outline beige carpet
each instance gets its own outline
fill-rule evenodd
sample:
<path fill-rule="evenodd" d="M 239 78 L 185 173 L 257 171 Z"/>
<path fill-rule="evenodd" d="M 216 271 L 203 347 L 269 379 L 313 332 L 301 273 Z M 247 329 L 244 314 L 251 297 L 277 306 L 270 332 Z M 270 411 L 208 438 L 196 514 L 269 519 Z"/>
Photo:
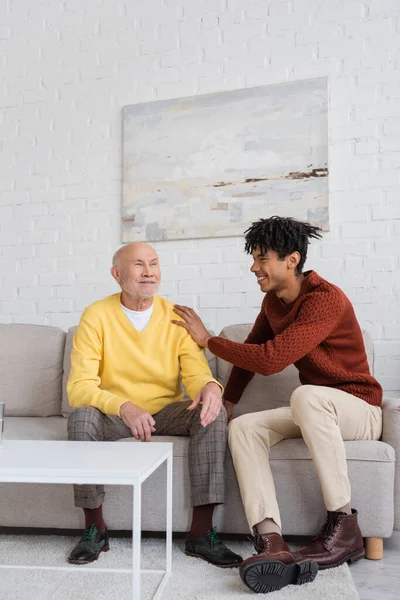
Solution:
<path fill-rule="evenodd" d="M 73 572 L 13 569 L 0 569 L 0 600 L 130 600 L 131 583 L 129 574 L 80 573 L 85 567 L 76 567 Z M 245 600 L 263 596 L 254 594 L 242 583 L 236 569 L 218 569 L 201 560 L 188 557 L 183 553 L 183 540 L 175 540 L 173 544 L 173 574 L 163 595 L 164 600 Z M 74 538 L 53 536 L 21 536 L 1 535 L 0 540 L 0 564 L 18 564 L 63 566 L 69 551 L 76 542 Z M 289 586 L 280 591 L 265 595 L 271 600 L 359 600 L 348 566 L 344 565 L 339 568 L 320 572 L 313 583 L 300 586 Z M 131 542 L 127 539 L 112 539 L 110 552 L 102 554 L 95 566 L 103 568 L 130 568 Z M 163 569 L 164 543 L 160 540 L 148 539 L 143 541 L 143 568 Z M 160 580 L 160 575 L 142 575 L 142 600 L 150 600 Z M 230 542 L 228 546 L 246 558 L 252 554 L 252 545 L 246 542 Z"/>

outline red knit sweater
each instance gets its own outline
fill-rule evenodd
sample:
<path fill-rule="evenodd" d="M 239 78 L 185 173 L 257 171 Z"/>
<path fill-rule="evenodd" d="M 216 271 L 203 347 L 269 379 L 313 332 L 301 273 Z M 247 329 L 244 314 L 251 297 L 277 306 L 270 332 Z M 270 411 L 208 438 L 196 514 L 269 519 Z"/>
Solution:
<path fill-rule="evenodd" d="M 351 303 L 340 289 L 320 277 L 313 271 L 307 271 L 303 280 L 300 293 L 294 302 L 287 304 L 283 303 L 274 292 L 266 293 L 261 310 L 249 335 L 244 343 L 237 343 L 221 337 L 211 337 L 208 346 L 212 353 L 234 365 L 224 393 L 225 399 L 233 403 L 238 402 L 245 388 L 255 373 L 267 376 L 281 371 L 292 363 L 297 367 L 301 384 L 307 384 L 332 387 L 352 394 L 373 405 L 382 406 L 382 389 L 379 383 L 371 376 L 367 360 L 362 334 Z"/>

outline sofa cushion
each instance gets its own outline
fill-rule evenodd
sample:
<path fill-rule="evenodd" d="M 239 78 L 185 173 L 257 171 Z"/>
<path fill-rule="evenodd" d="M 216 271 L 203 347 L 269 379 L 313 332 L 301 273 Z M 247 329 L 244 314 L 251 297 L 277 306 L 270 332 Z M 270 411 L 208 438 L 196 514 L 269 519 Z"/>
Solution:
<path fill-rule="evenodd" d="M 4 434 L 4 440 L 67 440 L 67 420 L 59 416 L 46 418 L 28 417 L 9 417 L 5 419 Z M 395 462 L 395 451 L 391 446 L 381 441 L 358 441 L 346 441 L 345 444 L 347 461 Z M 285 461 L 289 460 L 296 461 L 311 461 L 311 455 L 303 439 L 285 439 L 271 448 L 270 459 L 276 461 Z M 152 442 L 173 442 L 174 448 L 174 456 L 188 456 L 189 436 L 162 436 L 152 435 Z M 120 441 L 138 443 L 134 437 L 120 439 Z"/>
<path fill-rule="evenodd" d="M 396 459 L 394 449 L 389 445 L 381 441 L 359 440 L 354 440 L 350 441 L 345 441 L 346 457 L 348 461 L 354 461 L 390 462 L 394 463 Z M 284 461 L 289 460 L 312 460 L 310 452 L 303 439 L 300 438 L 296 439 L 289 439 L 283 440 L 271 448 L 270 455 L 271 460 L 280 460 Z"/>
<path fill-rule="evenodd" d="M 239 416 L 246 413 L 255 412 L 264 410 L 277 408 L 288 405 L 291 394 L 300 384 L 298 375 L 298 371 L 293 364 L 279 373 L 267 377 L 256 374 L 246 388 L 240 401 L 235 408 L 235 416 Z M 221 332 L 219 336 L 237 342 L 243 342 L 248 335 L 252 327 L 252 324 L 227 325 Z M 219 381 L 225 386 L 228 380 L 232 367 L 232 365 L 220 358 L 217 358 L 217 376 Z M 373 345 L 371 339 L 367 333 L 363 332 L 365 346 L 371 371 L 373 371 Z"/>
<path fill-rule="evenodd" d="M 63 367 L 62 397 L 62 403 L 61 414 L 67 418 L 73 409 L 69 404 L 67 392 L 67 383 L 71 366 L 71 355 L 73 339 L 77 326 L 70 328 L 67 334 L 66 339 L 64 356 Z M 212 374 L 214 378 L 217 378 L 217 358 L 207 349 L 205 353 Z"/>
<path fill-rule="evenodd" d="M 20 324 L 0 324 L 0 366 L 1 398 L 5 400 L 7 416 L 28 416 L 43 417 L 61 414 L 62 378 L 62 366 L 66 333 L 59 328 L 47 326 Z"/>
<path fill-rule="evenodd" d="M 4 425 L 4 440 L 67 440 L 67 420 L 59 415 L 52 417 L 6 417 Z"/>

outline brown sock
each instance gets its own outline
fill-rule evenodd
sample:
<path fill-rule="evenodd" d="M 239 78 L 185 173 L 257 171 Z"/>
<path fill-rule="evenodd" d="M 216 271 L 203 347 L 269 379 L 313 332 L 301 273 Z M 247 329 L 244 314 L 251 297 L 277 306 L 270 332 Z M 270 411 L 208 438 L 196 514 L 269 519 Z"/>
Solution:
<path fill-rule="evenodd" d="M 208 504 L 206 505 L 198 506 L 193 508 L 192 522 L 190 530 L 190 535 L 197 537 L 203 535 L 207 532 L 213 528 L 212 521 L 214 508 L 215 504 Z"/>
<path fill-rule="evenodd" d="M 103 531 L 105 530 L 105 523 L 103 518 L 102 505 L 98 506 L 100 507 L 94 509 L 90 509 L 84 508 L 85 520 L 85 529 L 88 529 L 93 523 L 97 528 L 98 530 Z"/>

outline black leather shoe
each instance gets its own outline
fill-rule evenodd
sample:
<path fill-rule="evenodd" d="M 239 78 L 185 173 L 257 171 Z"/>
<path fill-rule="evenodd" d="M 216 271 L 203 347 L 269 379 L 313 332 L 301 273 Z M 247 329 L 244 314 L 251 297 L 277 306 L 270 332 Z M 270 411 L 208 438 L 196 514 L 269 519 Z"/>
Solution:
<path fill-rule="evenodd" d="M 242 561 L 242 557 L 234 553 L 225 546 L 219 538 L 215 527 L 204 535 L 196 537 L 188 534 L 185 541 L 185 552 L 187 555 L 200 558 L 218 567 L 225 568 L 238 567 Z"/>
<path fill-rule="evenodd" d="M 103 531 L 98 530 L 96 526 L 93 523 L 89 528 L 85 530 L 83 535 L 79 542 L 71 552 L 68 558 L 68 562 L 74 564 L 87 564 L 97 560 L 100 552 L 105 552 L 109 550 L 109 538 L 107 530 Z"/>

